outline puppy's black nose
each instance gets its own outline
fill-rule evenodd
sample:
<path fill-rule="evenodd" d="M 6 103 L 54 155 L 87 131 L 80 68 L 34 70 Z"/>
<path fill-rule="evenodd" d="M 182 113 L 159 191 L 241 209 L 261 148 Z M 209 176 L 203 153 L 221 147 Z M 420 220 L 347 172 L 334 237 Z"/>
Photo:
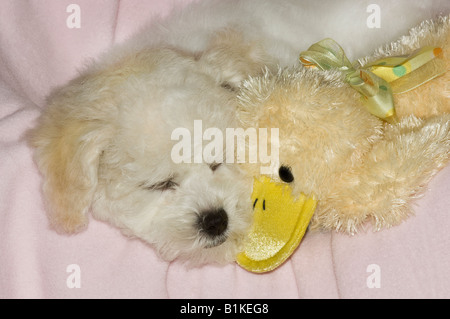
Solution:
<path fill-rule="evenodd" d="M 212 237 L 218 236 L 224 233 L 227 228 L 228 224 L 228 217 L 226 211 L 223 209 L 219 209 L 215 210 L 210 210 L 202 212 L 198 218 L 198 224 L 200 231 Z"/>

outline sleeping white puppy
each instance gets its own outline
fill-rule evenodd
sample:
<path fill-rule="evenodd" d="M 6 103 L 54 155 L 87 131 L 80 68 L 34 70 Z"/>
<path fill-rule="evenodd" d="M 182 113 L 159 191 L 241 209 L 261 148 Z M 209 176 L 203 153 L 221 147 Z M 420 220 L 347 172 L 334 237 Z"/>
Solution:
<path fill-rule="evenodd" d="M 396 38 L 418 22 L 448 9 L 446 1 L 380 1 L 374 6 L 364 1 L 268 1 L 262 0 L 195 2 L 163 21 L 149 25 L 133 38 L 113 48 L 65 86 L 54 91 L 36 127 L 31 133 L 31 142 L 35 149 L 35 158 L 44 180 L 43 191 L 48 204 L 49 218 L 54 228 L 60 232 L 73 233 L 83 230 L 88 225 L 88 211 L 97 219 L 106 221 L 122 229 L 125 234 L 137 237 L 154 246 L 165 260 L 184 259 L 196 265 L 208 262 L 228 262 L 234 259 L 251 222 L 250 181 L 244 178 L 234 160 L 225 160 L 226 146 L 206 156 L 202 149 L 208 142 L 208 135 L 199 141 L 193 138 L 188 152 L 182 152 L 183 160 L 175 159 L 180 136 L 173 133 L 182 128 L 194 134 L 194 123 L 201 123 L 203 132 L 209 128 L 222 132 L 237 126 L 234 112 L 236 93 L 246 76 L 259 74 L 265 67 L 295 65 L 298 53 L 322 38 L 332 37 L 344 47 L 351 59 L 368 53 L 379 45 Z"/>

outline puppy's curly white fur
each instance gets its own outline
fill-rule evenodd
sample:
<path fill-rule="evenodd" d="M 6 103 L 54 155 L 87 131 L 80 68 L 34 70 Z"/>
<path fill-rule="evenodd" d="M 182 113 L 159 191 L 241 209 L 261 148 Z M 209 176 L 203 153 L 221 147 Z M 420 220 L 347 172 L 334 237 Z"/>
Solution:
<path fill-rule="evenodd" d="M 233 259 L 250 222 L 250 210 L 248 206 L 250 187 L 241 174 L 238 167 L 224 163 L 211 165 L 213 161 L 223 163 L 222 154 L 202 163 L 175 163 L 170 156 L 175 142 L 171 138 L 172 131 L 179 127 L 191 129 L 195 120 L 201 119 L 204 126 L 225 130 L 236 125 L 234 114 L 235 93 L 221 84 L 234 85 L 248 74 L 259 72 L 264 57 L 255 46 L 245 44 L 238 33 L 232 30 L 224 30 L 211 40 L 211 44 L 201 55 L 195 55 L 168 47 L 150 49 L 134 53 L 105 68 L 90 70 L 53 94 L 37 128 L 32 133 L 32 142 L 36 149 L 36 160 L 45 179 L 44 190 L 48 202 L 50 220 L 57 230 L 71 233 L 81 231 L 88 223 L 87 211 L 92 207 L 93 216 L 118 226 L 126 233 L 140 238 L 154 245 L 165 259 L 188 257 L 192 262 L 229 261 Z"/>

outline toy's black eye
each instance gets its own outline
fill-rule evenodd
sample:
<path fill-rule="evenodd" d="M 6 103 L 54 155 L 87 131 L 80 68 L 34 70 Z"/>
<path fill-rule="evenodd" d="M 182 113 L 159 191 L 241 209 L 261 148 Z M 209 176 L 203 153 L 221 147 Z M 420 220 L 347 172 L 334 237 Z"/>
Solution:
<path fill-rule="evenodd" d="M 281 180 L 287 183 L 289 183 L 293 182 L 294 178 L 290 167 L 282 165 L 279 169 L 279 176 Z"/>

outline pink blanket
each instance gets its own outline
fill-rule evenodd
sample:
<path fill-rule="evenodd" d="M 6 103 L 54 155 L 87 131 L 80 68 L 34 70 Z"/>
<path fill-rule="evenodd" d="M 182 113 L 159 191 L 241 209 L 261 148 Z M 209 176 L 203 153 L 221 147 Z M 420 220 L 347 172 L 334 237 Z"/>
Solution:
<path fill-rule="evenodd" d="M 87 58 L 96 56 L 114 42 L 121 41 L 154 15 L 166 15 L 174 1 L 154 0 L 150 1 L 76 0 L 37 0 L 33 1 L 0 1 L 0 298 L 300 298 L 333 298 L 450 297 L 450 167 L 445 168 L 433 179 L 425 196 L 416 202 L 415 215 L 399 226 L 377 233 L 368 230 L 352 237 L 336 233 L 308 233 L 290 260 L 273 272 L 261 275 L 251 274 L 233 264 L 222 267 L 211 265 L 189 270 L 179 262 L 169 263 L 159 260 L 152 248 L 140 241 L 127 238 L 116 229 L 92 219 L 88 230 L 76 236 L 60 236 L 49 228 L 40 191 L 41 178 L 32 159 L 32 152 L 23 139 L 24 132 L 31 127 L 44 106 L 45 97 L 53 86 L 62 84 L 74 76 Z M 72 15 L 80 9 L 80 21 Z M 183 5 L 190 1 L 176 1 L 176 5 Z"/>

